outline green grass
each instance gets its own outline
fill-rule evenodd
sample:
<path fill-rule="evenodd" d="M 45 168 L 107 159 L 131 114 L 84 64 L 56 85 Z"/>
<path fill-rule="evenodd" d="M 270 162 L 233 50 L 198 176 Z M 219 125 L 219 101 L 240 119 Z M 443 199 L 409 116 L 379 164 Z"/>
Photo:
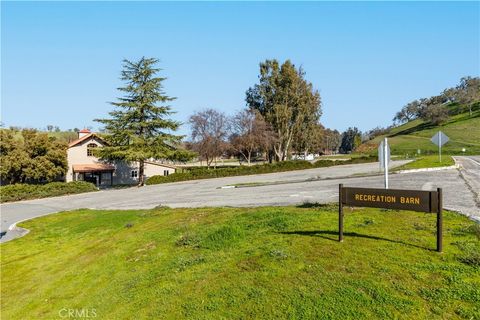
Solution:
<path fill-rule="evenodd" d="M 387 136 L 391 148 L 392 154 L 399 154 L 403 155 L 408 154 L 411 156 L 417 153 L 418 148 L 424 154 L 433 154 L 438 153 L 438 147 L 430 141 L 431 137 L 440 130 L 446 134 L 450 139 L 442 148 L 444 154 L 463 154 L 462 148 L 466 149 L 466 154 L 480 154 L 480 110 L 476 110 L 471 117 L 468 113 L 451 116 L 447 122 L 439 126 L 433 126 L 418 119 L 392 129 Z M 377 146 L 385 136 L 380 136 L 366 143 L 372 146 L 371 151 L 376 154 L 376 148 L 372 147 Z"/>
<path fill-rule="evenodd" d="M 454 165 L 455 163 L 452 157 L 448 155 L 442 155 L 442 162 L 440 162 L 438 155 L 428 155 L 422 156 L 417 158 L 413 161 L 399 167 L 392 169 L 395 171 L 402 170 L 415 169 L 424 168 L 428 168 L 445 167 Z"/>
<path fill-rule="evenodd" d="M 435 253 L 435 216 L 431 214 L 370 209 L 346 210 L 344 243 L 337 242 L 337 208 L 333 205 L 305 205 L 300 207 L 161 209 L 142 211 L 97 211 L 83 210 L 53 215 L 21 223 L 32 231 L 24 237 L 1 245 L 1 301 L 2 319 L 58 319 L 61 309 L 94 309 L 98 319 L 374 319 L 479 319 L 480 312 L 480 227 L 464 217 L 446 211 L 444 221 L 444 254 Z"/>

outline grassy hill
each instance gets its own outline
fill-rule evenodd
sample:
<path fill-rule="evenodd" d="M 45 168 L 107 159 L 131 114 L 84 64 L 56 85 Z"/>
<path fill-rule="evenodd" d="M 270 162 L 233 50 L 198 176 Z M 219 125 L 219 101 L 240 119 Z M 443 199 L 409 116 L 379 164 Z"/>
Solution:
<path fill-rule="evenodd" d="M 57 214 L 21 223 L 32 231 L 24 237 L 1 245 L 1 301 L 2 319 L 57 319 L 66 313 L 65 308 L 94 313 L 98 319 L 413 319 L 480 319 L 480 228 L 475 223 L 460 215 L 446 212 L 444 219 L 444 254 L 435 252 L 435 215 L 402 211 L 357 208 L 345 210 L 345 242 L 337 243 L 338 209 L 335 205 L 303 205 L 297 207 L 222 208 L 131 210 L 127 211 L 101 211 L 83 210 Z"/>
<path fill-rule="evenodd" d="M 466 149 L 466 154 L 480 154 L 480 110 L 476 110 L 471 116 L 467 113 L 451 116 L 447 122 L 438 126 L 427 123 L 419 119 L 414 120 L 392 129 L 386 136 L 388 138 L 392 153 L 402 155 L 408 154 L 413 155 L 417 153 L 417 149 L 420 149 L 422 154 L 432 154 L 438 152 L 438 147 L 429 140 L 434 134 L 440 130 L 448 136 L 450 140 L 442 149 L 445 154 L 462 154 L 462 148 Z M 385 136 L 379 136 L 372 140 L 365 143 L 358 148 L 360 152 L 367 152 L 375 153 L 380 142 Z"/>
<path fill-rule="evenodd" d="M 45 133 L 47 133 L 49 137 L 53 137 L 63 142 L 68 143 L 77 139 L 78 138 L 78 134 L 77 132 L 69 131 L 50 131 L 38 130 L 38 132 Z M 1 129 L 3 130 L 7 130 L 11 131 L 16 139 L 22 139 L 21 129 L 12 130 L 7 128 Z"/>

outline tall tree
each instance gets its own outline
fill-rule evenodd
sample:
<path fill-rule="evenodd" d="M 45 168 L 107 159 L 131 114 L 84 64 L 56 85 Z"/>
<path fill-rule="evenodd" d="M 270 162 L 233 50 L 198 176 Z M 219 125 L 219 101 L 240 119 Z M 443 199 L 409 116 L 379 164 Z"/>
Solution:
<path fill-rule="evenodd" d="M 225 114 L 214 109 L 206 109 L 195 113 L 189 118 L 189 123 L 191 127 L 192 135 L 192 141 L 191 146 L 193 150 L 197 152 L 200 156 L 206 160 L 208 168 L 214 160 L 216 168 L 216 159 L 222 155 L 228 146 L 227 140 L 228 130 L 228 119 Z"/>
<path fill-rule="evenodd" d="M 302 68 L 297 68 L 288 59 L 280 66 L 277 60 L 267 60 L 264 62 L 260 63 L 260 68 L 259 83 L 248 89 L 246 93 L 246 100 L 247 104 L 250 108 L 259 112 L 272 127 L 278 139 L 274 145 L 274 150 L 277 160 L 282 161 L 286 159 L 295 137 L 299 131 L 314 123 L 318 123 L 321 113 L 321 101 L 319 92 L 313 88 L 312 84 L 305 80 L 305 73 Z"/>
<path fill-rule="evenodd" d="M 339 149 L 341 142 L 341 134 L 337 131 L 339 130 L 333 130 L 326 128 L 323 133 L 322 145 L 323 153 L 328 154 L 332 153 L 337 153 Z"/>
<path fill-rule="evenodd" d="M 355 127 L 351 128 L 350 126 L 342 135 L 342 139 L 341 143 L 340 150 L 343 153 L 349 153 L 355 150 L 361 143 L 361 132 Z"/>
<path fill-rule="evenodd" d="M 311 152 L 318 152 L 322 149 L 323 141 L 324 129 L 322 125 L 317 123 L 304 122 L 300 130 L 298 130 L 294 138 L 293 143 L 293 149 L 298 153 L 303 153 L 303 159 L 306 159 L 307 155 Z"/>
<path fill-rule="evenodd" d="M 163 89 L 163 81 L 167 78 L 158 76 L 160 69 L 156 67 L 158 60 L 154 58 L 147 58 L 143 57 L 137 61 L 123 60 L 123 69 L 121 73 L 121 79 L 126 85 L 117 89 L 125 94 L 115 102 L 110 103 L 116 108 L 109 113 L 110 119 L 95 119 L 100 123 L 104 124 L 108 146 L 98 149 L 98 155 L 105 160 L 122 160 L 128 162 L 138 162 L 139 168 L 139 177 L 138 186 L 144 186 L 144 179 L 145 161 L 150 158 L 161 159 L 174 159 L 181 153 L 186 154 L 177 148 L 183 137 L 172 133 L 178 129 L 179 123 L 168 118 L 172 113 L 171 108 L 167 103 L 176 99 L 166 95 Z"/>

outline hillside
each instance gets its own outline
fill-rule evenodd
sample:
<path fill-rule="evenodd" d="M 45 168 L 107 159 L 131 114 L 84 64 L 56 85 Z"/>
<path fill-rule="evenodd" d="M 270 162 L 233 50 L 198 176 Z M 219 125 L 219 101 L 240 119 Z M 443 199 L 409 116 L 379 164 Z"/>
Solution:
<path fill-rule="evenodd" d="M 78 133 L 73 131 L 47 131 L 38 129 L 37 128 L 38 132 L 45 133 L 47 133 L 49 137 L 53 137 L 59 140 L 60 141 L 68 143 L 78 138 Z M 5 128 L 1 130 L 10 130 L 13 134 L 16 139 L 22 139 L 21 129 L 16 129 L 14 130 Z"/>
<path fill-rule="evenodd" d="M 450 117 L 448 121 L 438 126 L 427 123 L 419 119 L 414 120 L 392 129 L 386 136 L 389 140 L 392 154 L 404 155 L 408 154 L 411 155 L 416 154 L 419 148 L 422 154 L 430 154 L 438 152 L 438 147 L 430 141 L 431 137 L 440 130 L 446 134 L 450 139 L 448 143 L 444 145 L 442 150 L 446 154 L 462 154 L 462 148 L 466 149 L 465 154 L 480 154 L 480 110 L 476 110 L 470 117 L 469 112 L 456 115 Z M 365 143 L 358 148 L 359 152 L 375 153 L 380 142 L 386 135 L 382 135 L 375 138 Z"/>

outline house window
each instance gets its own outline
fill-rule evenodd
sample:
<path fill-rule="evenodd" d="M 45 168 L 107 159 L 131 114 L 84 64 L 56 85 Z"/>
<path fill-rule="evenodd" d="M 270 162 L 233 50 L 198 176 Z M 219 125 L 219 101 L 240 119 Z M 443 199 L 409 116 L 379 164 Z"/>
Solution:
<path fill-rule="evenodd" d="M 95 144 L 91 143 L 87 145 L 87 156 L 92 157 L 90 156 L 94 156 L 93 151 L 93 149 L 97 147 L 97 145 Z"/>
<path fill-rule="evenodd" d="M 169 170 L 164 170 L 164 176 L 168 176 L 169 174 Z"/>
<path fill-rule="evenodd" d="M 131 177 L 134 178 L 138 178 L 138 170 L 132 170 L 131 173 Z"/>

